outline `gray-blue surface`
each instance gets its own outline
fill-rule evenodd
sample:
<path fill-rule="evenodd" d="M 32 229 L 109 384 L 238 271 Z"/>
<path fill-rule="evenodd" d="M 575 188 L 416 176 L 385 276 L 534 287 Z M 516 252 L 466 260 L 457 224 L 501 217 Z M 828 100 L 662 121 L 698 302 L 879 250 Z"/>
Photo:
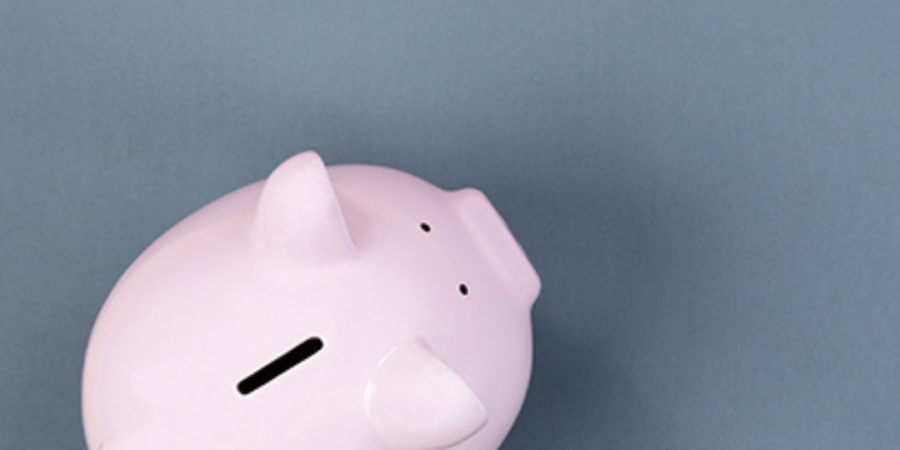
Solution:
<path fill-rule="evenodd" d="M 492 198 L 542 274 L 545 289 L 535 309 L 536 357 L 532 386 L 523 413 L 503 449 L 896 449 L 900 443 L 900 14 L 898 1 L 650 1 L 577 0 L 333 1 L 269 1 L 1 0 L 0 13 L 0 449 L 83 449 L 79 397 L 82 355 L 94 317 L 118 276 L 149 242 L 185 215 L 227 191 L 265 176 L 277 163 L 301 149 L 317 149 L 329 163 L 362 162 L 399 167 L 445 187 L 478 186 Z"/>

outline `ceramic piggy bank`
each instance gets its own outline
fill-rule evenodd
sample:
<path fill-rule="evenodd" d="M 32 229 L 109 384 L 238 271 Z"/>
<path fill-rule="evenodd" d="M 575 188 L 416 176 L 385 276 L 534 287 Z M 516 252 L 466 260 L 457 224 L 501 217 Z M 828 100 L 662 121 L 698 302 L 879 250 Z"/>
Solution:
<path fill-rule="evenodd" d="M 285 161 L 265 180 L 230 193 L 183 220 L 149 247 L 121 278 L 98 316 L 87 351 L 83 384 L 83 415 L 90 450 L 496 450 L 510 429 L 525 397 L 532 361 L 530 310 L 540 288 L 538 276 L 497 212 L 481 192 L 471 189 L 447 192 L 405 173 L 381 167 L 345 165 L 326 168 L 317 154 L 308 151 Z"/>

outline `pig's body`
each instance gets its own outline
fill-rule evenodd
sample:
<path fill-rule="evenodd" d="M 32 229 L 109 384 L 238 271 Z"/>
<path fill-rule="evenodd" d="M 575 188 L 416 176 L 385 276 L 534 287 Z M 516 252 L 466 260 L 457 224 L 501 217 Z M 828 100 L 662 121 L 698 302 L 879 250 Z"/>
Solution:
<path fill-rule="evenodd" d="M 477 190 L 446 192 L 402 172 L 370 166 L 342 166 L 325 169 L 317 155 L 305 152 L 282 164 L 268 180 L 235 191 L 190 216 L 156 241 L 126 272 L 105 304 L 91 337 L 84 377 L 84 420 L 91 450 L 424 450 L 429 449 L 496 450 L 513 424 L 526 392 L 531 364 L 530 307 L 540 289 L 537 276 L 496 212 Z M 316 341 L 321 344 L 299 361 L 269 377 L 251 376 L 271 363 L 284 366 L 289 350 Z"/>

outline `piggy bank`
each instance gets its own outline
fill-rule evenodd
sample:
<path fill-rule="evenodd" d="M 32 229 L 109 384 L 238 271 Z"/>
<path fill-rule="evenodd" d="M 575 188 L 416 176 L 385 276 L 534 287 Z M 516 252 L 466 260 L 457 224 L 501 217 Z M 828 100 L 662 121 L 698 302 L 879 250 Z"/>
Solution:
<path fill-rule="evenodd" d="M 524 400 L 532 363 L 530 309 L 541 287 L 538 276 L 499 215 L 482 193 L 472 188 L 447 192 L 411 175 L 391 169 L 367 165 L 325 166 L 317 153 L 304 152 L 279 165 L 267 179 L 232 192 L 184 219 L 147 248 L 119 280 L 99 314 L 87 349 L 83 382 L 83 417 L 90 450 L 497 450 L 510 429 Z"/>

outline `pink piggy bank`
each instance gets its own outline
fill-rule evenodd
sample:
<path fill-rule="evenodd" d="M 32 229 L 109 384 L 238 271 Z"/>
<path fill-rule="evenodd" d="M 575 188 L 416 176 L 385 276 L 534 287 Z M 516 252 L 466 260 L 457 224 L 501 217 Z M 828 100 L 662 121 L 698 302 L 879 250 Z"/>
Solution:
<path fill-rule="evenodd" d="M 510 429 L 526 394 L 532 362 L 530 311 L 540 289 L 539 278 L 505 224 L 483 194 L 473 188 L 447 192 L 410 175 L 387 168 L 355 165 L 326 168 L 317 154 L 307 151 L 284 162 L 264 181 L 241 188 L 204 207 L 165 233 L 132 264 L 111 293 L 94 326 L 86 356 L 83 384 L 83 411 L 87 442 L 92 450 L 497 450 Z"/>

